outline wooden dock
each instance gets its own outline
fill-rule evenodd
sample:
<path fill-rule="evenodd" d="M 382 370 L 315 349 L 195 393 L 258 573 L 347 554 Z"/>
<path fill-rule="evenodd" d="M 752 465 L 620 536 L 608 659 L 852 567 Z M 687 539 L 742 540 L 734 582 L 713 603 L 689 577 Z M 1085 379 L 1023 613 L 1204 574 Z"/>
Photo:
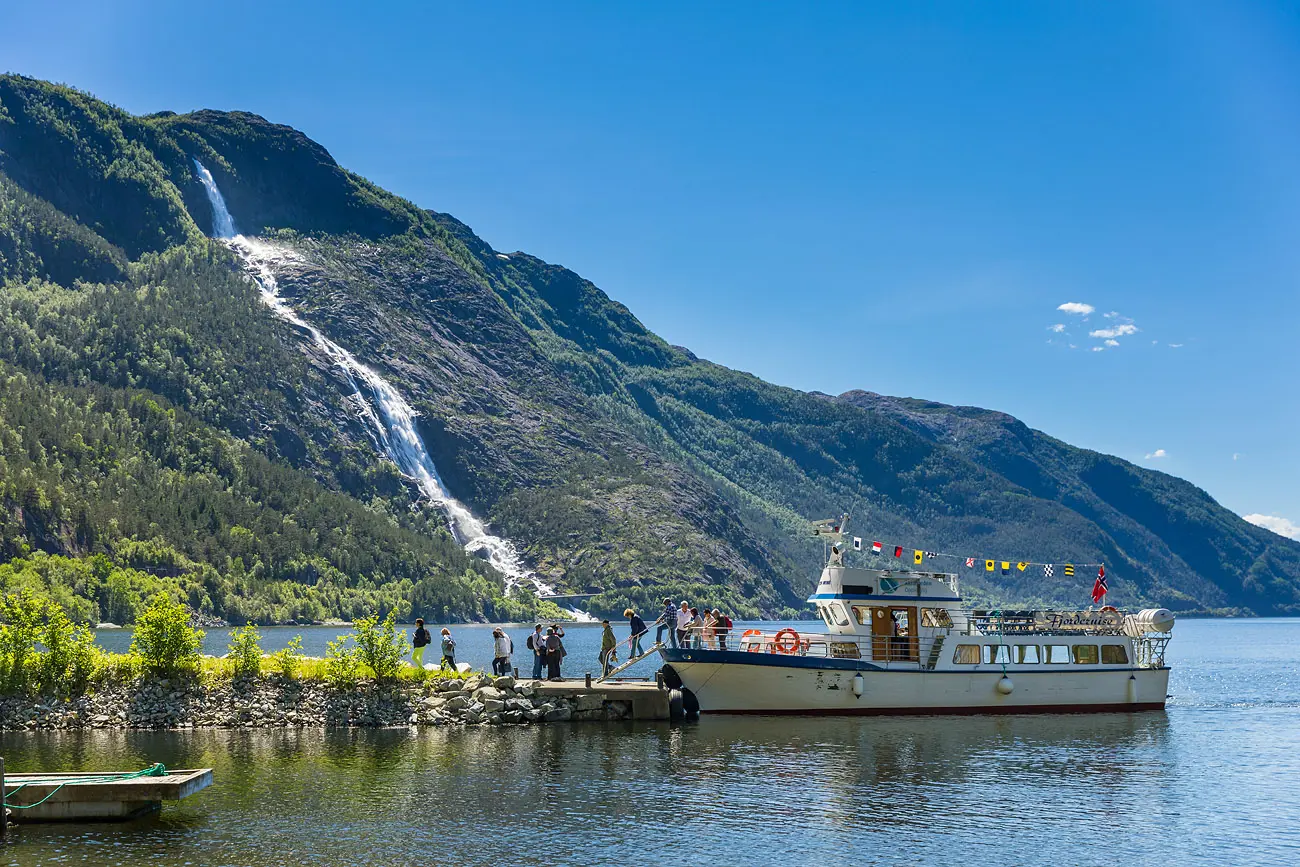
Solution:
<path fill-rule="evenodd" d="M 114 772 L 6 774 L 2 777 L 5 803 L 10 807 L 10 822 L 21 823 L 64 821 L 111 821 L 128 819 L 160 810 L 162 800 L 179 801 L 213 784 L 212 769 L 167 770 L 160 775 L 140 775 L 122 779 L 130 774 Z"/>
<path fill-rule="evenodd" d="M 669 691 L 660 687 L 655 681 L 635 680 L 609 680 L 593 683 L 589 677 L 584 679 L 570 679 L 558 681 L 539 680 L 525 682 L 533 684 L 537 698 L 556 697 L 572 698 L 594 709 L 608 702 L 625 702 L 630 704 L 631 710 L 630 718 L 637 720 L 670 720 Z"/>

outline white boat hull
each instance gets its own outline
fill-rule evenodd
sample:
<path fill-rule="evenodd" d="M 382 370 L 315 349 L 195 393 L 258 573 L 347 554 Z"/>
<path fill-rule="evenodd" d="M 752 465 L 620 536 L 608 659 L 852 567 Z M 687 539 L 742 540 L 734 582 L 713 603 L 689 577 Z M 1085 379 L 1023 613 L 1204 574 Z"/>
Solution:
<path fill-rule="evenodd" d="M 744 653 L 663 651 L 663 655 L 697 699 L 702 713 L 773 713 L 850 714 L 1092 712 L 1163 709 L 1166 701 L 1169 668 L 1093 668 L 1084 670 L 1007 667 L 1005 675 L 1012 682 L 1009 695 L 997 688 L 1004 674 L 1001 666 L 984 666 L 960 671 L 854 668 L 830 660 L 792 659 L 785 665 L 765 653 L 762 661 L 748 662 Z M 855 695 L 855 676 L 861 675 L 861 696 Z"/>

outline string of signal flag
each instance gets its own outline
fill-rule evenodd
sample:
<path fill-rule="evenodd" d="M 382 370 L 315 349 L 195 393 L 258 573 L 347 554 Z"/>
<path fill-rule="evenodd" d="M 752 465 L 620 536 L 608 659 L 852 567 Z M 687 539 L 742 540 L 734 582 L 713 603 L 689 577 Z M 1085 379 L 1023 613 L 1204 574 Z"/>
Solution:
<path fill-rule="evenodd" d="M 981 559 L 987 572 L 999 571 L 1005 575 L 1011 573 L 1012 569 L 1024 573 L 1032 567 L 1042 567 L 1043 577 L 1054 577 L 1056 565 L 1063 565 L 1064 577 L 1073 577 L 1077 567 L 1097 567 L 1097 580 L 1104 585 L 1106 573 L 1104 563 L 1046 563 L 1027 560 L 1004 560 L 933 551 L 901 545 L 887 546 L 879 541 L 872 541 L 868 546 L 862 537 L 853 536 L 852 545 L 854 551 L 870 550 L 874 554 L 883 554 L 887 547 L 892 547 L 893 557 L 902 559 L 906 551 L 911 550 L 913 564 L 920 565 L 928 559 L 943 558 L 964 562 L 967 568 L 974 568 Z M 828 519 L 813 523 L 813 534 L 842 537 L 842 520 Z"/>

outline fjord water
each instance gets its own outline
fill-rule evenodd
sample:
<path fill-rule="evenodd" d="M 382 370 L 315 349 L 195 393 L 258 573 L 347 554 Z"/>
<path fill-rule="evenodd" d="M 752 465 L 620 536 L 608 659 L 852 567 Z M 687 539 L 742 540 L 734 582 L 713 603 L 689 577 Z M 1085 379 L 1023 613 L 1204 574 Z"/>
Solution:
<path fill-rule="evenodd" d="M 3 864 L 304 865 L 511 864 L 948 864 L 1293 864 L 1300 861 L 1300 663 L 1300 620 L 1180 621 L 1171 648 L 1173 698 L 1167 711 L 1141 714 L 856 718 L 705 718 L 694 724 L 623 723 L 456 730 L 221 731 L 22 734 L 0 735 L 0 747 L 11 770 L 137 768 L 151 762 L 216 768 L 216 786 L 183 803 L 167 805 L 160 816 L 122 825 L 48 825 L 23 828 L 0 853 Z"/>
<path fill-rule="evenodd" d="M 508 587 L 521 582 L 540 595 L 555 592 L 527 568 L 512 541 L 491 534 L 467 506 L 452 496 L 441 478 L 417 428 L 415 410 L 387 380 L 305 320 L 281 296 L 275 274 L 275 265 L 297 259 L 293 252 L 277 244 L 237 234 L 234 220 L 210 171 L 197 159 L 193 162 L 212 209 L 214 236 L 225 241 L 243 259 L 264 303 L 282 320 L 304 331 L 322 353 L 341 371 L 351 389 L 354 409 L 362 419 L 377 449 L 415 481 L 422 494 L 445 513 L 451 531 L 469 553 L 481 553 L 505 576 Z"/>

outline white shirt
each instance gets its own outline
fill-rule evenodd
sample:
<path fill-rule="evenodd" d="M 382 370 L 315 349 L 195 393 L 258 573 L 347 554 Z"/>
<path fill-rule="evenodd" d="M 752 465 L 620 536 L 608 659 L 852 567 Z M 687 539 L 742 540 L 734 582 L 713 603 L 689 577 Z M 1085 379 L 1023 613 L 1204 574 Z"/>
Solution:
<path fill-rule="evenodd" d="M 686 629 L 691 625 L 692 615 L 688 609 L 679 609 L 677 612 L 677 629 L 682 630 Z"/>
<path fill-rule="evenodd" d="M 495 638 L 494 642 L 495 654 L 496 657 L 507 657 L 511 655 L 512 651 L 512 642 L 508 636 L 503 635 Z"/>

